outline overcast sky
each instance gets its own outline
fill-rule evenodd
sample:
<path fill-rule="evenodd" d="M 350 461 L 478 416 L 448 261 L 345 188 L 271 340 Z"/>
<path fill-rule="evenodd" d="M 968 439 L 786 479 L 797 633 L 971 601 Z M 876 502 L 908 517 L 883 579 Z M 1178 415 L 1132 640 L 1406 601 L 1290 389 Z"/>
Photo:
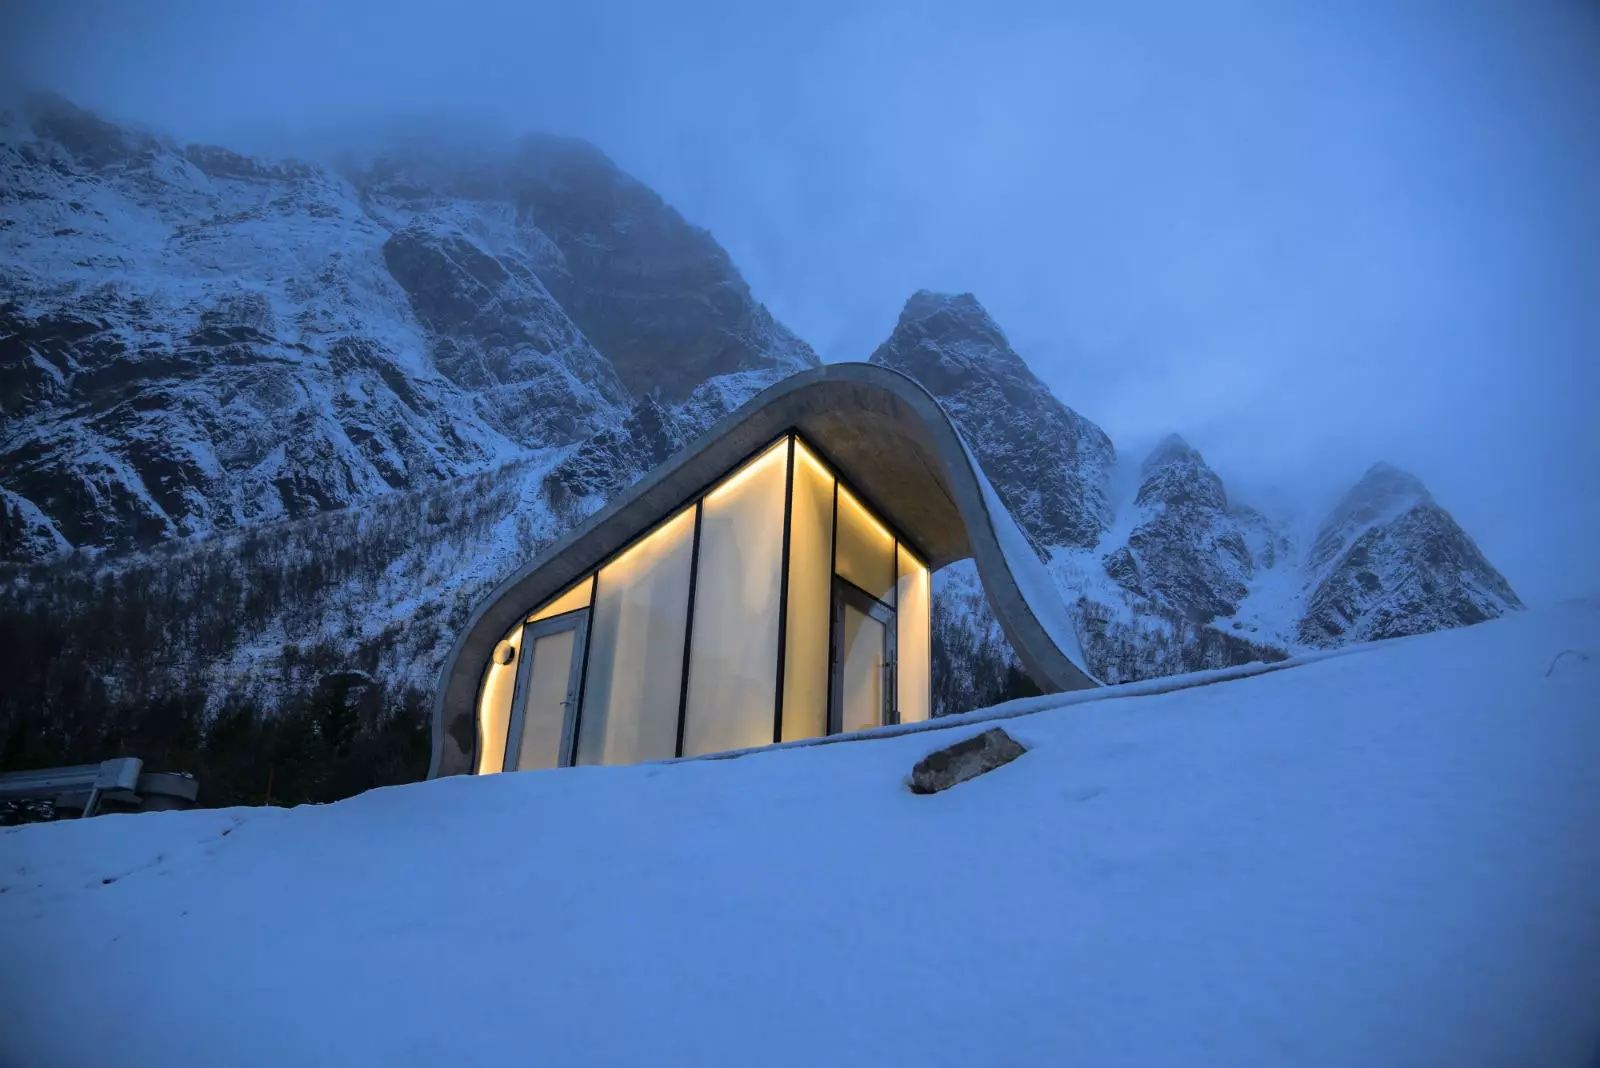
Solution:
<path fill-rule="evenodd" d="M 309 146 L 394 119 L 550 130 L 588 137 L 726 246 L 762 301 L 830 360 L 867 358 L 915 288 L 974 292 L 1057 396 L 1104 427 L 1133 460 L 1168 430 L 1183 432 L 1245 501 L 1323 509 L 1374 460 L 1386 459 L 1418 473 L 1529 601 L 1600 591 L 1600 3 L 1579 2 L 1254 4 L 752 3 L 551 5 L 480 0 L 13 2 L 0 5 L 2 60 L 16 82 L 57 89 L 84 105 L 190 138 L 252 148 Z"/>

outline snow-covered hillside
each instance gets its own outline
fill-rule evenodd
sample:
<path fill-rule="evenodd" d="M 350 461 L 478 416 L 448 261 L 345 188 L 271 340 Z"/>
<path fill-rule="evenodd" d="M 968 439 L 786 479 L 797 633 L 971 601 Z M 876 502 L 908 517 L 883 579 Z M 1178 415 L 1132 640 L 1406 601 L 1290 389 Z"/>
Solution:
<path fill-rule="evenodd" d="M 1029 751 L 1013 763 L 938 796 L 913 796 L 904 779 L 922 754 L 979 730 L 970 715 L 898 737 L 768 751 L 733 759 L 461 778 L 379 790 L 334 805 L 117 816 L 0 831 L 0 1063 L 24 1065 L 624 1064 L 1299 1065 L 1584 1066 L 1600 1049 L 1600 775 L 1600 603 L 1591 599 L 1470 628 L 1376 644 L 1259 677 L 1118 700 L 1117 689 L 993 710 Z"/>

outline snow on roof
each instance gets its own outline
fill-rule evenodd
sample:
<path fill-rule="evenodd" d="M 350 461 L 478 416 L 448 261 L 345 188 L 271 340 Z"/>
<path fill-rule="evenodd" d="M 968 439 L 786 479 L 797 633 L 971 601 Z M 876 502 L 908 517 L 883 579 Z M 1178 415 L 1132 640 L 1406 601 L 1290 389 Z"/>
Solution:
<path fill-rule="evenodd" d="M 364 1064 L 1115 1065 L 1590 1064 L 1597 1049 L 1600 961 L 1600 601 L 1522 613 L 1473 628 L 1387 642 L 1270 674 L 1146 697 L 1081 703 L 1004 721 L 1030 751 L 1010 765 L 932 798 L 913 796 L 903 781 L 916 759 L 984 725 L 705 761 L 454 778 L 374 791 L 336 805 L 129 815 L 0 831 L 1 1062 L 9 1064 Z"/>

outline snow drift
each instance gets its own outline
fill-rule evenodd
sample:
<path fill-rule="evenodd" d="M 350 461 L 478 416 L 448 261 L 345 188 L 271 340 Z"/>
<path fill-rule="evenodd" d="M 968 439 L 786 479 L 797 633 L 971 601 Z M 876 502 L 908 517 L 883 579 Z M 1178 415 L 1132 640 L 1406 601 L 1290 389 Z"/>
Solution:
<path fill-rule="evenodd" d="M 453 779 L 380 790 L 332 805 L 120 816 L 0 831 L 0 1063 L 21 1065 L 682 1064 L 1422 1065 L 1589 1064 L 1600 1050 L 1600 649 L 1600 601 L 1583 601 L 1461 630 L 1398 640 L 1252 678 L 1145 696 L 1084 702 L 1007 719 L 1006 729 L 1030 750 L 1009 765 L 932 798 L 911 795 L 904 778 L 925 753 L 983 728 L 968 715 L 946 729 L 716 760 Z"/>

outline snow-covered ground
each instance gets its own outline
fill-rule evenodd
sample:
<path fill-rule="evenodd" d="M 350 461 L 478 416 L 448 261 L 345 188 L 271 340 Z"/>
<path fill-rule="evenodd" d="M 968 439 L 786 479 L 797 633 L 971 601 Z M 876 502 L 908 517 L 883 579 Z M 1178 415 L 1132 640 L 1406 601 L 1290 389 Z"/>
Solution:
<path fill-rule="evenodd" d="M 903 780 L 916 758 L 980 726 L 678 764 L 514 774 L 382 789 L 333 806 L 121 816 L 0 831 L 0 1062 L 7 1065 L 700 1064 L 779 1065 L 1595 1065 L 1600 1046 L 1600 604 L 1591 599 L 1470 628 L 1384 643 L 1267 675 L 1151 696 L 1083 703 L 1004 720 L 1031 751 L 1012 764 L 939 796 L 912 796 Z"/>

